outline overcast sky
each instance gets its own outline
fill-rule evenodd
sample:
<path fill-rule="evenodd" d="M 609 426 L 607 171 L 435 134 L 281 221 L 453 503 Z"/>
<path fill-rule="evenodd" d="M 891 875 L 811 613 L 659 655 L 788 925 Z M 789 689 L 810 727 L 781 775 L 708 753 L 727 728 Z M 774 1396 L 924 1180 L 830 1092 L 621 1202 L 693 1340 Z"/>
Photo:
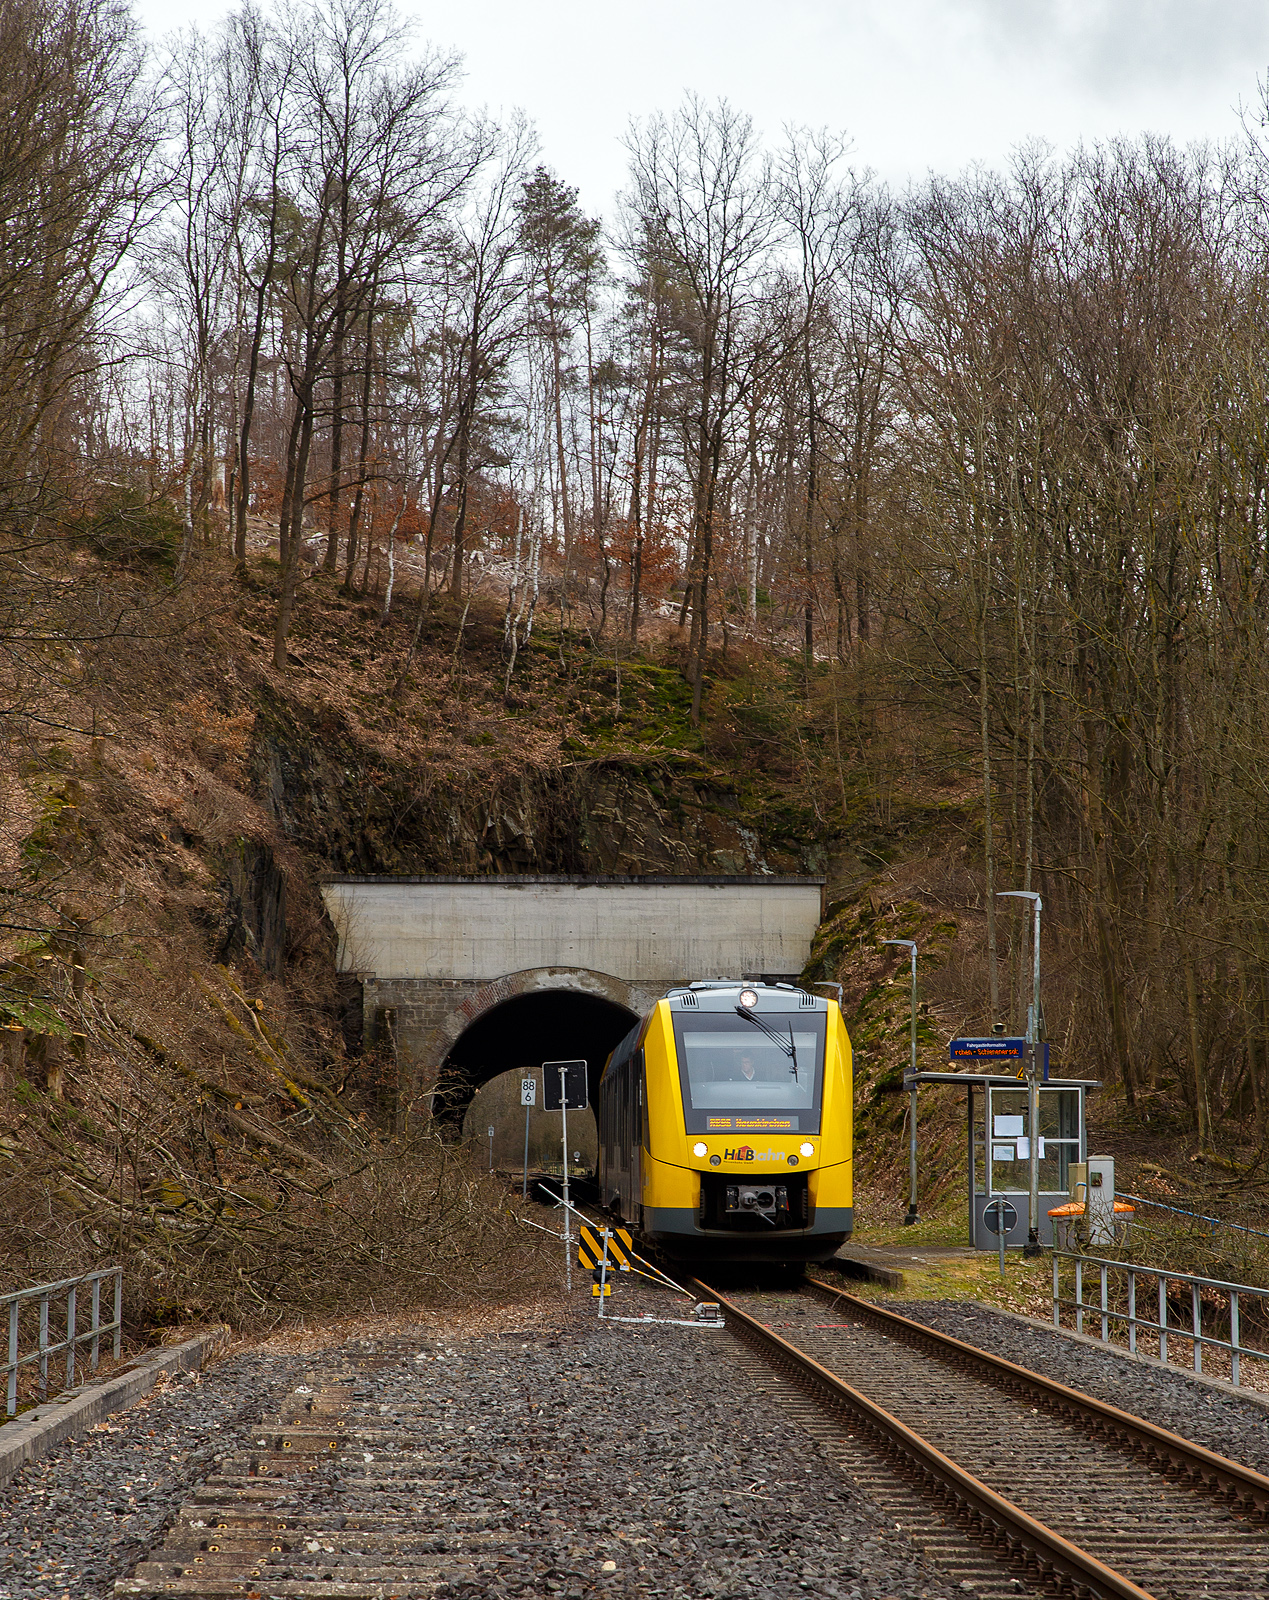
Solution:
<path fill-rule="evenodd" d="M 930 170 L 955 171 L 976 160 L 1000 165 L 1020 139 L 1041 136 L 1062 150 L 1076 141 L 1151 130 L 1182 140 L 1229 137 L 1237 127 L 1237 105 L 1258 103 L 1257 83 L 1269 67 L 1269 0 L 783 0 L 629 0 L 617 7 L 573 0 L 472 0 L 464 7 L 418 7 L 398 1 L 402 14 L 416 18 L 419 38 L 465 56 L 467 105 L 524 109 L 539 130 L 543 160 L 579 189 L 589 212 L 610 215 L 613 195 L 624 183 L 623 134 L 631 118 L 674 107 L 688 89 L 710 99 L 724 95 L 774 140 L 789 121 L 834 128 L 850 135 L 856 165 L 871 167 L 898 186 Z M 136 0 L 141 23 L 156 37 L 189 21 L 211 27 L 226 9 L 221 0 Z"/>

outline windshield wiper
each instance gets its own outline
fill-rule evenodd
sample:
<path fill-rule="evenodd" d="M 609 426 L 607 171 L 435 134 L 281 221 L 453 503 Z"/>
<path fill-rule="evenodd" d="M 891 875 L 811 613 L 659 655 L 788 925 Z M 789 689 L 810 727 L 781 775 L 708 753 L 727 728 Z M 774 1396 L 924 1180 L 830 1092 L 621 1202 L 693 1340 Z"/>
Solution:
<path fill-rule="evenodd" d="M 736 1014 L 759 1028 L 791 1059 L 791 1073 L 795 1081 L 799 1081 L 797 1056 L 792 1025 L 789 1023 L 789 1036 L 787 1044 L 781 1036 L 768 1026 L 752 1011 L 738 1005 L 734 1009 Z"/>

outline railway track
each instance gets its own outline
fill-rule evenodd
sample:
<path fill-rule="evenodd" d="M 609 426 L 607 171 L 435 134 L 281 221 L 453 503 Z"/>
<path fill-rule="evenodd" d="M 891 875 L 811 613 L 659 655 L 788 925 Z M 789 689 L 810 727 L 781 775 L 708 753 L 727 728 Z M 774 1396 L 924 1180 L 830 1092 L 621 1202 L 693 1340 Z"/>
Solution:
<path fill-rule="evenodd" d="M 775 1404 L 750 1408 L 777 1440 L 782 1409 L 876 1508 L 897 1539 L 879 1530 L 862 1535 L 892 1562 L 913 1546 L 947 1585 L 984 1600 L 1013 1600 L 1028 1589 L 1069 1595 L 1191 1600 L 1204 1596 L 1269 1596 L 1269 1479 L 1122 1412 L 849 1295 L 811 1284 L 793 1293 L 720 1295 L 698 1282 L 701 1297 L 721 1300 L 751 1384 Z M 489 1571 L 516 1571 L 528 1525 L 513 1481 L 520 1473 L 545 1474 L 544 1506 L 583 1458 L 543 1456 L 533 1408 L 523 1412 L 519 1378 L 495 1380 L 515 1383 L 514 1417 L 474 1410 L 468 1370 L 417 1365 L 455 1355 L 410 1336 L 356 1342 L 315 1358 L 274 1413 L 230 1447 L 139 1569 L 115 1586 L 118 1600 L 180 1595 L 186 1600 L 389 1599 L 428 1595 L 444 1582 L 482 1593 Z M 560 1358 L 579 1407 L 557 1443 L 577 1448 L 576 1434 L 625 1462 L 644 1413 L 607 1441 L 587 1432 L 592 1378 L 572 1370 L 610 1343 L 587 1317 L 549 1336 L 577 1351 Z M 675 1428 L 691 1430 L 691 1388 L 680 1399 Z M 611 1549 L 623 1570 L 648 1537 Z M 665 1388 L 665 1367 L 653 1364 L 646 1376 L 657 1394 Z M 848 1554 L 873 1561 L 866 1543 Z"/>
<path fill-rule="evenodd" d="M 1015 1596 L 1027 1585 L 1064 1595 L 1162 1600 L 1269 1595 L 1269 1478 L 1132 1415 L 841 1291 L 811 1283 L 792 1293 L 724 1295 L 696 1279 L 696 1291 L 721 1303 L 730 1328 L 747 1342 L 768 1380 L 798 1417 L 938 1567 L 980 1597 Z"/>

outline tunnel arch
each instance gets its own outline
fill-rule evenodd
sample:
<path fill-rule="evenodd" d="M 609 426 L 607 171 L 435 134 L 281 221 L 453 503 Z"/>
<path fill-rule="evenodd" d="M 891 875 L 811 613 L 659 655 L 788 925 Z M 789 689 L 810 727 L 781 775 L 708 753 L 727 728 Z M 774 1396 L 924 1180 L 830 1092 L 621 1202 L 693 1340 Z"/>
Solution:
<path fill-rule="evenodd" d="M 468 1107 L 478 1088 L 509 1070 L 537 1071 L 546 1059 L 586 1059 L 592 1106 L 603 1064 L 612 1049 L 636 1022 L 646 1002 L 640 988 L 613 975 L 583 968 L 543 967 L 505 975 L 477 990 L 445 1018 L 439 1030 L 444 1050 L 433 1098 L 433 1112 L 447 1136 L 459 1137 Z"/>

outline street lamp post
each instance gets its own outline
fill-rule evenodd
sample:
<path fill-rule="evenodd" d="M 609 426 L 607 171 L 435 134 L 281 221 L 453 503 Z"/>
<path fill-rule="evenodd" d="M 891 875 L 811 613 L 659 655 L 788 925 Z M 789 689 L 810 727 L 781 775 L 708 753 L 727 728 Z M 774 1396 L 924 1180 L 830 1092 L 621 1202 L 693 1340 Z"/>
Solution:
<path fill-rule="evenodd" d="M 1039 1099 L 1038 1046 L 1040 1026 L 1040 926 L 1042 900 L 1038 892 L 1024 891 L 997 891 L 1000 898 L 1018 898 L 1031 901 L 1033 909 L 1033 996 L 1026 1028 L 1029 1150 L 1029 1215 L 1028 1238 L 1023 1255 L 1032 1256 L 1040 1254 L 1038 1179 L 1039 1149 Z"/>
<path fill-rule="evenodd" d="M 884 944 L 907 948 L 910 952 L 911 970 L 911 1018 L 910 1041 L 911 1050 L 910 1083 L 910 1136 L 909 1141 L 910 1193 L 908 1213 L 903 1220 L 905 1226 L 919 1221 L 917 1198 L 917 1086 L 915 1081 L 917 1069 L 917 946 L 913 940 L 887 939 Z"/>

